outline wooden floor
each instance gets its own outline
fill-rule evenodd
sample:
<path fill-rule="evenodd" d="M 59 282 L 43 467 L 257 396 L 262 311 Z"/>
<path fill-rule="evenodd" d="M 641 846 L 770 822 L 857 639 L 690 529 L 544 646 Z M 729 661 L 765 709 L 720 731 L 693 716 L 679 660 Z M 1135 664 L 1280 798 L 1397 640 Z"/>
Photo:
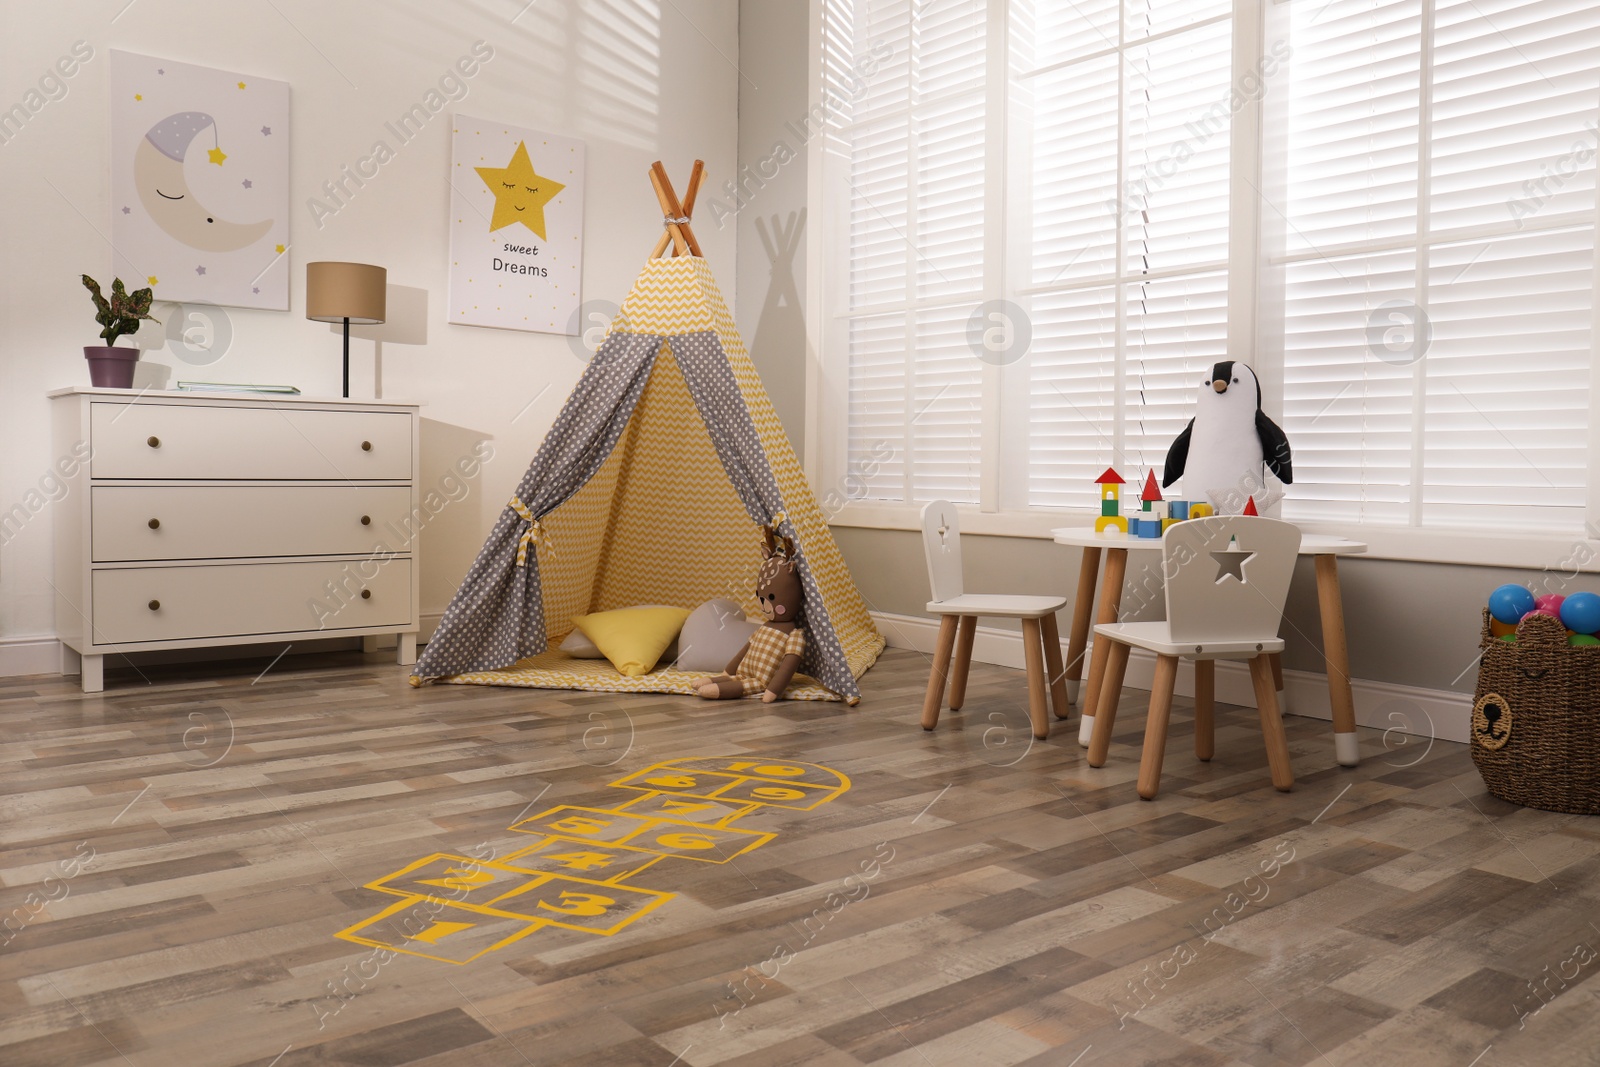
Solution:
<path fill-rule="evenodd" d="M 1521 809 L 1486 797 L 1464 746 L 1362 733 L 1363 766 L 1336 767 L 1329 723 L 1288 718 L 1297 783 L 1290 795 L 1272 791 L 1253 711 L 1219 708 L 1216 761 L 1195 761 L 1188 705 L 1176 711 L 1162 797 L 1141 803 L 1133 790 L 1144 694 L 1129 690 L 1108 766 L 1088 769 L 1072 726 L 1030 745 L 1020 672 L 975 665 L 968 706 L 929 735 L 917 727 L 927 657 L 892 651 L 864 678 L 860 708 L 440 686 L 412 691 L 390 661 L 357 653 L 109 673 L 107 693 L 87 697 L 58 677 L 0 680 L 0 1064 L 164 1067 L 356 1065 L 1010 1065 L 1551 1065 L 1600 1063 L 1600 821 Z M 738 823 L 777 836 L 724 865 L 666 859 L 631 880 L 673 896 L 613 936 L 545 928 L 461 965 L 375 949 L 334 937 L 400 899 L 362 886 L 436 852 L 501 856 L 531 841 L 506 827 L 549 806 L 610 807 L 619 777 L 675 757 L 740 756 L 819 763 L 850 776 L 851 790 L 812 811 L 763 810 Z"/>

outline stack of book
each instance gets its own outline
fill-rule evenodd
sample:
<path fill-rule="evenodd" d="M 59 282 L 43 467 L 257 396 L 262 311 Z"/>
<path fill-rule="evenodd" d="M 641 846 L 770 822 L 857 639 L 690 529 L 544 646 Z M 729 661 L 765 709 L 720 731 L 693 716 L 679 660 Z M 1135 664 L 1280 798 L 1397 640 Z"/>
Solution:
<path fill-rule="evenodd" d="M 176 388 L 185 391 L 230 393 L 247 392 L 252 393 L 297 395 L 301 392 L 297 387 L 286 385 L 275 385 L 178 381 Z"/>

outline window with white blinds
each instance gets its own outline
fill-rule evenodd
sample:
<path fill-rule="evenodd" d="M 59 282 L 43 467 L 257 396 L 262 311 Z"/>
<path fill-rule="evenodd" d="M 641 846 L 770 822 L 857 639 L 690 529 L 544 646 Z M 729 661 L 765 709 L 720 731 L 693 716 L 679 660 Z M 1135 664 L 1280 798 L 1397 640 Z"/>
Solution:
<path fill-rule="evenodd" d="M 1600 152 L 1600 5 L 1570 0 L 824 0 L 824 84 L 844 83 L 869 51 L 881 61 L 833 117 L 825 188 L 839 210 L 828 243 L 827 359 L 841 371 L 832 428 L 855 492 L 870 501 L 912 504 L 941 495 L 991 512 L 1093 507 L 1093 477 L 1112 464 L 1131 482 L 1156 469 L 1190 415 L 1202 370 L 1231 354 L 1256 364 L 1271 413 L 1293 442 L 1295 476 L 1282 513 L 1295 521 L 1581 532 L 1597 497 L 1592 433 L 1597 156 Z M 1002 298 L 1022 309 L 1032 340 L 1024 359 L 984 363 L 967 338 L 974 310 Z"/>
<path fill-rule="evenodd" d="M 851 471 L 867 471 L 865 494 L 878 501 L 917 502 L 939 497 L 992 507 L 1002 497 L 1020 507 L 1090 506 L 1098 499 L 1093 478 L 1110 463 L 1140 471 L 1157 464 L 1186 420 L 1195 382 L 1225 352 L 1227 307 L 1230 21 L 1228 0 L 1011 0 L 998 27 L 988 0 L 831 0 L 825 5 L 826 69 L 847 67 L 835 53 L 891 52 L 840 123 L 849 201 L 848 248 L 836 251 L 847 278 L 848 415 L 846 460 Z M 1032 344 L 1026 360 L 991 374 L 969 341 L 969 321 L 980 302 L 1010 298 L 1031 322 Z M 996 485 L 984 486 L 981 457 L 986 419 L 1006 422 Z M 1020 180 L 1026 193 L 1002 213 L 985 213 L 1002 186 Z M 1010 71 L 1005 94 L 989 93 L 989 70 Z M 993 144 L 1010 135 L 1002 169 L 991 166 Z"/>
<path fill-rule="evenodd" d="M 1102 0 L 1086 4 L 1022 0 L 1012 5 L 1016 144 L 1010 164 L 1027 166 L 1026 224 L 1016 228 L 1028 270 L 1017 291 L 1033 327 L 1033 346 L 1011 398 L 1026 414 L 1026 480 L 1007 496 L 1029 507 L 1093 506 L 1099 497 L 1093 478 L 1112 464 L 1131 482 L 1161 466 L 1167 448 L 1191 417 L 1194 392 L 1206 369 L 1226 356 L 1228 265 L 1231 25 L 1229 0 Z"/>
<path fill-rule="evenodd" d="M 1594 162 L 1600 104 L 1600 7 L 1568 0 L 1441 0 L 1376 4 L 1368 0 L 1291 0 L 1268 33 L 1285 35 L 1294 52 L 1267 128 L 1266 161 L 1280 183 L 1265 192 L 1264 229 L 1272 235 L 1263 282 L 1281 295 L 1262 320 L 1262 342 L 1281 359 L 1284 427 L 1293 444 L 1296 481 L 1285 502 L 1285 518 L 1434 527 L 1492 525 L 1580 532 L 1588 505 L 1595 224 Z"/>
<path fill-rule="evenodd" d="M 989 41 L 984 0 L 857 0 L 852 4 L 830 4 L 830 30 L 852 56 L 885 56 L 853 100 L 841 135 L 848 158 L 848 247 L 837 251 L 846 258 L 849 368 L 847 462 L 870 499 L 909 502 L 941 497 L 974 504 L 979 498 L 983 367 L 966 344 L 967 318 L 984 296 L 986 242 L 985 227 L 986 66 Z"/>

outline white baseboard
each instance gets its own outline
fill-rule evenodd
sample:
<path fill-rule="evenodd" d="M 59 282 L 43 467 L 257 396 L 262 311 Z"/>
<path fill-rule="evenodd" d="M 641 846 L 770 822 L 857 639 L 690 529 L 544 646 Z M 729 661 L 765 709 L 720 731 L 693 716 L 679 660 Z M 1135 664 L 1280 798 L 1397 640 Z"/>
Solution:
<path fill-rule="evenodd" d="M 16 676 L 60 673 L 60 643 L 53 637 L 21 637 L 17 638 L 0 638 L 0 676 Z"/>
<path fill-rule="evenodd" d="M 1354 678 L 1351 685 L 1358 726 L 1465 743 L 1469 741 L 1472 699 L 1469 694 Z M 1285 669 L 1283 700 L 1286 713 L 1328 720 L 1332 718 L 1326 674 Z M 938 625 L 937 619 L 872 611 L 871 615 L 890 646 L 932 654 L 936 646 Z M 973 656 L 974 660 L 1017 669 L 1024 668 L 1021 632 L 979 625 L 975 633 Z M 1247 665 L 1238 661 L 1218 661 L 1215 674 L 1215 697 L 1220 702 L 1254 708 L 1255 700 Z M 1124 682 L 1125 687 L 1149 690 L 1153 680 L 1155 656 L 1135 649 L 1130 656 Z M 1177 694 L 1193 697 L 1193 661 L 1181 661 L 1176 686 Z M 1086 651 L 1084 677 L 1088 674 Z"/>

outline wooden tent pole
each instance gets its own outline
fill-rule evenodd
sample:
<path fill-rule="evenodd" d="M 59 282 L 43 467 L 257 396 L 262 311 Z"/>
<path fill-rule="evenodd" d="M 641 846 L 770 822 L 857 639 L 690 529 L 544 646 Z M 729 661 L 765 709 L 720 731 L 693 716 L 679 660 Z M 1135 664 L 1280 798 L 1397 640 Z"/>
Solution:
<path fill-rule="evenodd" d="M 677 214 L 663 187 L 659 161 L 650 169 L 650 178 L 664 216 L 668 218 L 676 218 Z M 687 254 L 688 245 L 679 225 L 674 222 L 666 222 L 666 228 L 673 244 L 675 254 Z"/>
<path fill-rule="evenodd" d="M 697 195 L 704 176 L 704 164 L 702 160 L 696 159 L 694 164 L 683 203 L 683 216 L 692 218 Z M 673 240 L 672 233 L 665 226 L 649 258 L 654 259 L 661 257 Z"/>
<path fill-rule="evenodd" d="M 686 194 L 682 203 L 683 213 L 686 217 L 692 217 L 700 185 L 704 176 L 704 164 L 702 160 L 696 159 L 693 164 L 690 178 L 686 190 Z"/>
<path fill-rule="evenodd" d="M 652 169 L 659 179 L 665 195 L 670 214 L 676 218 L 686 218 L 687 216 L 667 175 L 659 160 L 652 165 Z M 678 225 L 691 254 L 697 257 L 702 255 L 690 224 L 686 221 Z"/>

